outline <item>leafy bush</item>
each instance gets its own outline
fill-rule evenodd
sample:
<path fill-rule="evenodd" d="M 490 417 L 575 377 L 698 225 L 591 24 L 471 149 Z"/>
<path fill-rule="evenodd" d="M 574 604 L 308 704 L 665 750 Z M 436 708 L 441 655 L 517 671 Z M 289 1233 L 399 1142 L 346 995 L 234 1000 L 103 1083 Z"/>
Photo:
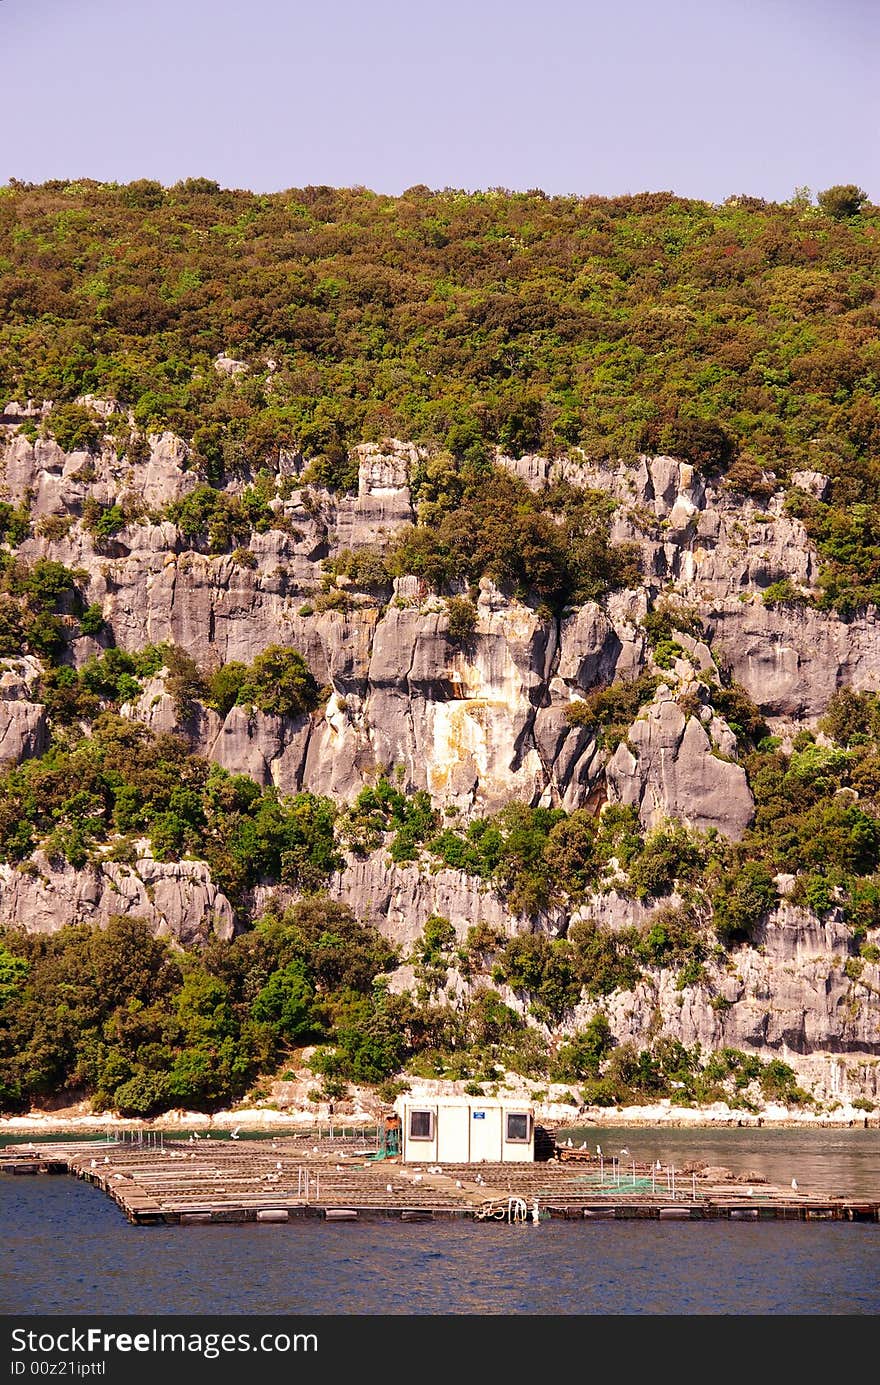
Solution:
<path fill-rule="evenodd" d="M 55 404 L 44 421 L 44 429 L 66 453 L 83 450 L 91 450 L 99 445 L 102 435 L 101 427 L 93 418 L 87 409 L 72 402 Z"/>
<path fill-rule="evenodd" d="M 236 700 L 240 705 L 252 705 L 265 714 L 291 717 L 305 714 L 316 709 L 320 702 L 320 694 L 317 684 L 302 655 L 293 647 L 281 645 L 270 645 L 254 659 L 241 683 Z"/>
<path fill-rule="evenodd" d="M 790 579 L 786 578 L 769 585 L 762 594 L 763 603 L 766 607 L 787 606 L 802 606 L 807 604 L 808 599 L 806 595 L 800 591 Z"/>
<path fill-rule="evenodd" d="M 765 913 L 777 903 L 777 894 L 771 870 L 762 862 L 746 860 L 729 874 L 725 875 L 714 889 L 711 896 L 715 931 L 726 946 L 749 941 L 755 928 Z"/>
<path fill-rule="evenodd" d="M 466 642 L 473 634 L 477 626 L 478 616 L 476 608 L 473 602 L 467 598 L 455 596 L 447 599 L 446 605 L 448 620 L 447 630 L 450 639 L 457 644 Z"/>
<path fill-rule="evenodd" d="M 565 710 L 569 725 L 595 731 L 600 745 L 610 752 L 622 741 L 642 706 L 651 700 L 661 680 L 656 674 L 643 673 L 633 680 L 623 680 L 593 691 L 571 702 Z"/>

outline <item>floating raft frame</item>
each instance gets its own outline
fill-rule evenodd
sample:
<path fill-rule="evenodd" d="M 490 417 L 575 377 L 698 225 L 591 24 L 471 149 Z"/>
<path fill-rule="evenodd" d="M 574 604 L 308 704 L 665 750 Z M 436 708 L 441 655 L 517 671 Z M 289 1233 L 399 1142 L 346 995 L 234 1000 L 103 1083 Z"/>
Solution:
<path fill-rule="evenodd" d="M 99 1188 L 116 1202 L 130 1223 L 142 1225 L 287 1224 L 306 1217 L 335 1222 L 387 1220 L 430 1222 L 457 1218 L 491 1222 L 654 1219 L 660 1221 L 880 1221 L 880 1200 L 778 1188 L 755 1179 L 718 1178 L 718 1173 L 604 1161 L 553 1159 L 526 1164 L 410 1165 L 393 1158 L 380 1159 L 357 1138 L 319 1137 L 306 1146 L 300 1137 L 250 1141 L 168 1140 L 149 1146 L 103 1141 L 0 1147 L 0 1173 L 21 1175 L 70 1174 Z"/>

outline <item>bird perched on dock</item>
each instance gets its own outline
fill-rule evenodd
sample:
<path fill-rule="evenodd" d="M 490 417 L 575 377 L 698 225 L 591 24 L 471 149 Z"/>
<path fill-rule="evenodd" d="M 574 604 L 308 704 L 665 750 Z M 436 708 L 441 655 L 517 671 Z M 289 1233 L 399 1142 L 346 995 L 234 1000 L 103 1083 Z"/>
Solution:
<path fill-rule="evenodd" d="M 796 1178 L 792 1178 L 791 1183 L 791 1188 L 795 1191 L 797 1191 L 799 1186 Z"/>
<path fill-rule="evenodd" d="M 629 1156 L 630 1152 L 627 1147 L 623 1147 L 620 1151 L 621 1156 Z"/>

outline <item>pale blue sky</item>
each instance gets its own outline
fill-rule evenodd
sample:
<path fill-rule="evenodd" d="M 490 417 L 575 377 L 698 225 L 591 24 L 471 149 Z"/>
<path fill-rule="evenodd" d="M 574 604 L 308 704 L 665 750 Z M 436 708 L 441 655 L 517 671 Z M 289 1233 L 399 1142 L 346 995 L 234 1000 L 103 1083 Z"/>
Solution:
<path fill-rule="evenodd" d="M 716 202 L 738 192 L 784 201 L 796 188 L 855 182 L 880 201 L 880 3 L 876 0 L 581 0 L 442 0 L 430 5 L 413 0 L 240 0 L 0 0 L 0 181 L 87 177 L 123 183 L 144 176 L 169 184 L 188 176 L 212 176 L 224 186 L 266 191 L 322 183 L 396 194 L 419 182 L 434 188 L 543 188 L 547 193 L 614 194 L 666 189 Z"/>

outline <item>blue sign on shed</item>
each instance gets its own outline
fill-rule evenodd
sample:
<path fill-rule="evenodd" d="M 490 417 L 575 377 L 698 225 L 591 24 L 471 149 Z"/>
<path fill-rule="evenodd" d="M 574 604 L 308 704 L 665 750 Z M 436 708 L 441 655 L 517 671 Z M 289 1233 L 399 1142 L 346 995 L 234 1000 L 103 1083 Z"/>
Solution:
<path fill-rule="evenodd" d="M 485 1111 L 473 1111 L 473 1120 L 485 1120 Z"/>

